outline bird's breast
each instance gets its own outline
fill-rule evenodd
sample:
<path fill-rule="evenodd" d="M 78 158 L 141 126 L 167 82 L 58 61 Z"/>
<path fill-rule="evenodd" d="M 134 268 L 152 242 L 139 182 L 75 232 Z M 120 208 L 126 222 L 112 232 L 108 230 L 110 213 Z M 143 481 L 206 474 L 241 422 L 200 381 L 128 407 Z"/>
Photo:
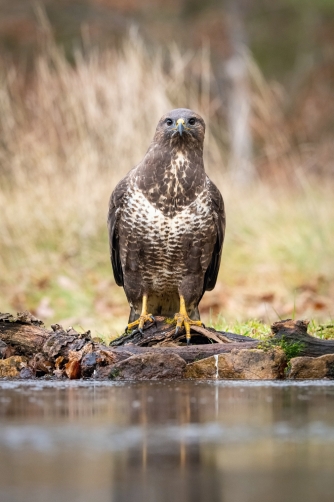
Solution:
<path fill-rule="evenodd" d="M 195 201 L 171 218 L 167 216 L 149 202 L 141 191 L 134 190 L 129 194 L 122 213 L 122 236 L 120 234 L 122 254 L 122 265 L 126 268 L 128 263 L 134 263 L 146 283 L 152 285 L 153 289 L 159 293 L 175 287 L 182 279 L 186 271 L 188 257 L 196 248 L 201 250 L 200 263 L 202 263 L 201 268 L 206 269 L 213 249 L 213 242 L 208 244 L 214 231 L 214 222 L 208 193 L 205 189 Z"/>
<path fill-rule="evenodd" d="M 131 228 L 132 233 L 142 235 L 143 239 L 149 238 L 152 243 L 157 238 L 162 245 L 167 245 L 178 239 L 187 233 L 196 233 L 201 225 L 212 220 L 212 214 L 210 202 L 206 188 L 192 203 L 186 206 L 171 217 L 163 212 L 150 202 L 141 191 L 135 190 L 130 194 L 124 208 L 122 218 Z M 163 203 L 165 196 L 161 195 L 161 200 Z"/>
<path fill-rule="evenodd" d="M 182 211 L 195 201 L 198 196 L 205 188 L 205 175 L 202 158 L 192 157 L 188 151 L 175 149 L 171 154 L 159 157 L 159 163 L 157 157 L 152 154 L 146 157 L 143 162 L 136 171 L 133 178 L 134 188 L 142 192 L 145 197 L 153 207 L 157 209 L 169 218 L 173 218 L 177 213 Z"/>

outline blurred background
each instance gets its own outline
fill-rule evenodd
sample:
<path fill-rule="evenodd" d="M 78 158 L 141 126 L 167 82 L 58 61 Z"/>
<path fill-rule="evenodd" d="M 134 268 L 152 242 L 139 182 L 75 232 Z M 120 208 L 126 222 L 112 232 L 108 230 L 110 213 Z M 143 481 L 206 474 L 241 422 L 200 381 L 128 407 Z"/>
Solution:
<path fill-rule="evenodd" d="M 55 1 L 0 0 L 0 311 L 29 310 L 49 324 L 55 321 L 92 330 L 93 334 L 109 337 L 122 333 L 128 317 L 128 307 L 123 290 L 115 285 L 109 260 L 106 223 L 108 199 L 117 181 L 143 158 L 160 116 L 174 107 L 190 107 L 204 116 L 207 126 L 205 153 L 206 170 L 222 191 L 226 204 L 227 230 L 219 281 L 214 291 L 204 295 L 200 308 L 204 322 L 231 325 L 255 319 L 268 323 L 286 317 L 310 318 L 317 323 L 332 322 L 334 315 L 334 139 L 334 0 L 208 0 L 204 2 L 197 0 L 61 0 Z"/>

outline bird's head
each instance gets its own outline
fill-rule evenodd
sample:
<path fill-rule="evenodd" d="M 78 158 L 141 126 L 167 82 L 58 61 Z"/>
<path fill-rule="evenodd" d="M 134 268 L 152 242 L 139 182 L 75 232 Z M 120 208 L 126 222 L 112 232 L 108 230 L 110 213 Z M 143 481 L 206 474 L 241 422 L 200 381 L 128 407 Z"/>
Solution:
<path fill-rule="evenodd" d="M 175 109 L 167 113 L 159 120 L 154 138 L 155 141 L 172 143 L 173 145 L 188 144 L 194 146 L 203 146 L 205 131 L 205 123 L 201 116 L 191 110 L 183 108 Z"/>

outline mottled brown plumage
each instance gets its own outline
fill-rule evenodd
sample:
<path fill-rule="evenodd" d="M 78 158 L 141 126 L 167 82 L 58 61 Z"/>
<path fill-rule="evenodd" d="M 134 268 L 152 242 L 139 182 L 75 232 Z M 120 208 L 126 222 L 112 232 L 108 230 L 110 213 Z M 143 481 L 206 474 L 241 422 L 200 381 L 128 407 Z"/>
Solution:
<path fill-rule="evenodd" d="M 219 191 L 205 173 L 203 161 L 204 121 L 199 115 L 188 109 L 176 109 L 163 116 L 159 122 L 152 142 L 143 160 L 120 181 L 111 195 L 108 218 L 111 260 L 116 282 L 119 286 L 123 286 L 131 308 L 129 323 L 140 317 L 143 295 L 147 295 L 149 313 L 172 317 L 179 309 L 180 296 L 184 298 L 186 308 L 190 318 L 199 320 L 198 304 L 205 291 L 214 289 L 219 268 L 225 228 L 225 217 L 223 200 Z"/>

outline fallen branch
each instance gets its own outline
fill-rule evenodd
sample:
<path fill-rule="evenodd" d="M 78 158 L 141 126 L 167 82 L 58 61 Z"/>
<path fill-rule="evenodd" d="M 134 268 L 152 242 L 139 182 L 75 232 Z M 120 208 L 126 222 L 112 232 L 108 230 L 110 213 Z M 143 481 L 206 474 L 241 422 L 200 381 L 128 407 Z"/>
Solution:
<path fill-rule="evenodd" d="M 167 347 L 185 345 L 186 343 L 185 331 L 182 327 L 176 335 L 176 325 L 169 321 L 164 317 L 156 316 L 155 322 L 145 326 L 144 332 L 140 333 L 138 330 L 134 330 L 130 333 L 125 333 L 109 344 L 113 347 L 126 346 L 130 344 L 142 347 Z M 214 328 L 210 328 L 195 326 L 191 326 L 191 345 L 199 345 L 216 343 L 221 344 L 236 342 L 242 343 L 248 341 L 253 343 L 254 339 L 232 333 L 216 331 Z"/>
<path fill-rule="evenodd" d="M 273 334 L 273 340 L 282 341 L 292 344 L 299 344 L 299 356 L 305 356 L 316 357 L 328 354 L 334 354 L 334 340 L 325 340 L 310 336 L 307 332 L 309 321 L 288 319 L 280 321 L 274 323 L 271 327 Z"/>

